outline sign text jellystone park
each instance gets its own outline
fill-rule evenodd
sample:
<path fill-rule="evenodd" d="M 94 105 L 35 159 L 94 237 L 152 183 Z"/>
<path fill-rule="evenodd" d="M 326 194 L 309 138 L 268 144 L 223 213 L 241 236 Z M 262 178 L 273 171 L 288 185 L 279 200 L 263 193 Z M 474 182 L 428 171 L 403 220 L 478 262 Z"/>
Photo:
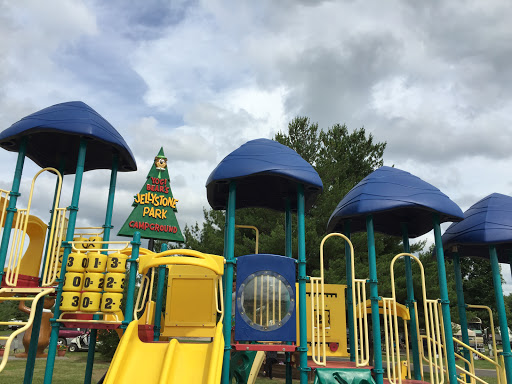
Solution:
<path fill-rule="evenodd" d="M 142 238 L 180 242 L 184 241 L 176 216 L 178 199 L 175 199 L 172 194 L 167 164 L 167 159 L 164 154 L 162 147 L 157 156 L 147 177 L 147 181 L 138 194 L 134 196 L 133 206 L 135 207 L 117 235 L 132 237 L 135 231 L 139 231 Z"/>

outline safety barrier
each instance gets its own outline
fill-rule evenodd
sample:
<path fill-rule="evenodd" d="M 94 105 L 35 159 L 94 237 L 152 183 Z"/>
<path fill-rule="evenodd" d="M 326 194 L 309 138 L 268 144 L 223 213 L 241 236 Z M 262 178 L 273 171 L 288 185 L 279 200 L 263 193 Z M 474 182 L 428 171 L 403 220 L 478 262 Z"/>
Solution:
<path fill-rule="evenodd" d="M 58 208 L 62 184 L 62 177 L 58 170 L 54 168 L 49 167 L 41 170 L 34 176 L 32 182 L 26 209 L 18 209 L 16 213 L 16 220 L 12 229 L 14 229 L 14 237 L 11 246 L 11 251 L 7 259 L 6 265 L 5 284 L 11 287 L 17 287 L 21 263 L 27 231 L 27 226 L 29 221 L 31 204 L 33 199 L 35 182 L 39 176 L 44 172 L 49 172 L 54 173 L 57 177 L 57 184 L 54 205 L 52 211 L 54 213 L 49 235 L 48 239 L 46 260 L 44 268 L 45 273 L 44 280 L 44 286 L 53 285 L 56 280 L 58 252 L 62 238 L 65 225 L 65 218 L 66 208 Z M 4 209 L 8 199 L 4 198 Z"/>
<path fill-rule="evenodd" d="M 354 249 L 350 239 L 346 236 L 340 233 L 331 233 L 324 237 L 320 246 L 320 278 L 310 278 L 312 281 L 311 287 L 312 295 L 311 293 L 312 300 L 316 300 L 317 312 L 315 316 L 313 301 L 312 302 L 312 345 L 315 357 L 313 358 L 316 364 L 325 366 L 326 358 L 325 314 L 325 305 L 323 299 L 324 294 L 323 247 L 328 238 L 335 237 L 341 237 L 345 242 L 345 246 L 349 246 L 350 250 L 352 286 L 352 301 L 355 342 L 355 362 L 357 367 L 365 366 L 369 364 L 369 332 L 366 303 L 366 279 L 355 279 Z M 321 295 L 317 287 L 315 296 L 313 290 L 314 281 L 320 289 L 322 298 L 320 303 L 319 298 Z M 315 331 L 318 342 L 314 344 L 315 336 Z"/>
<path fill-rule="evenodd" d="M 402 383 L 402 379 L 400 370 L 401 364 L 401 359 L 399 347 L 399 336 L 394 267 L 396 260 L 405 257 L 409 257 L 416 262 L 420 269 L 423 305 L 425 324 L 426 336 L 419 336 L 419 340 L 421 359 L 420 367 L 422 378 L 424 369 L 423 360 L 427 362 L 429 366 L 430 378 L 431 383 L 436 384 L 444 384 L 447 361 L 446 351 L 444 347 L 445 344 L 442 319 L 440 306 L 437 300 L 426 299 L 426 285 L 423 265 L 417 257 L 409 253 L 400 253 L 393 258 L 390 265 L 390 273 L 392 294 L 391 298 L 383 298 L 383 308 L 385 335 L 385 343 L 387 362 L 387 369 L 388 379 L 391 384 Z M 428 354 L 426 357 L 422 340 L 426 341 Z M 407 365 L 410 366 L 408 342 L 407 345 Z M 404 323 L 406 338 L 407 340 L 407 325 Z M 417 324 L 417 334 L 420 335 L 419 330 L 419 326 Z M 416 303 L 414 303 L 416 313 L 418 313 Z M 411 375 L 409 368 L 408 373 L 409 379 Z"/>
<path fill-rule="evenodd" d="M 0 340 L 6 340 L 4 353 L 0 365 L 0 373 L 3 370 L 8 360 L 11 345 L 15 337 L 28 329 L 32 325 L 35 316 L 37 303 L 40 299 L 44 300 L 44 296 L 54 292 L 54 288 L 2 288 L 0 291 L 0 302 L 5 301 L 32 301 L 31 309 L 28 320 L 25 322 L 0 321 L 0 325 L 14 325 L 18 326 L 23 325 L 8 336 L 0 336 Z M 26 294 L 35 294 L 35 297 L 27 297 Z M 16 294 L 24 295 L 19 297 L 9 295 L 18 295 Z"/>

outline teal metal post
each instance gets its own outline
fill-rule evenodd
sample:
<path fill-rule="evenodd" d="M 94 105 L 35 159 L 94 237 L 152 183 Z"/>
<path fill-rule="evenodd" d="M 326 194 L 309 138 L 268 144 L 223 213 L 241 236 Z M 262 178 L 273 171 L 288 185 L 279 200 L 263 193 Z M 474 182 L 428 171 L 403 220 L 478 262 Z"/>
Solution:
<path fill-rule="evenodd" d="M 103 226 L 104 230 L 103 237 L 103 241 L 110 241 L 110 234 L 112 227 L 112 218 L 115 194 L 119 159 L 118 154 L 113 154 L 111 174 L 107 203 L 105 221 Z M 91 329 L 87 361 L 84 380 L 84 384 L 90 384 L 92 380 L 92 376 L 97 335 L 97 329 Z M 109 244 L 103 244 L 102 248 L 107 249 Z M 99 315 L 94 315 L 93 318 L 95 320 L 99 319 Z M 109 254 L 105 250 L 104 254 Z"/>
<path fill-rule="evenodd" d="M 23 137 L 20 144 L 17 161 L 11 191 L 9 195 L 9 204 L 7 210 L 0 248 L 0 264 L 3 268 L 0 268 L 0 282 L 2 282 L 4 271 L 5 260 L 9 244 L 13 220 L 16 209 L 17 198 L 20 196 L 19 190 L 25 157 L 27 141 L 28 137 Z"/>
<path fill-rule="evenodd" d="M 227 230 L 227 240 L 226 253 L 224 256 L 226 260 L 225 273 L 225 285 L 224 308 L 225 312 L 224 317 L 224 340 L 225 342 L 221 384 L 229 384 L 230 359 L 231 341 L 232 302 L 232 288 L 234 269 L 234 265 L 236 262 L 234 255 L 235 227 L 236 192 L 236 186 L 235 182 L 231 181 L 229 187 L 229 193 L 226 213 L 228 217 L 227 222 L 228 224 L 225 230 Z"/>
<path fill-rule="evenodd" d="M 305 205 L 304 186 L 299 183 L 297 194 L 297 217 L 298 223 L 297 227 L 298 233 L 298 271 L 299 293 L 298 297 L 299 307 L 299 346 L 297 349 L 300 354 L 300 384 L 308 384 L 308 373 L 310 370 L 307 363 L 307 352 L 308 348 L 307 343 L 307 324 L 306 301 L 306 283 L 307 279 L 306 272 L 306 260 L 305 237 Z"/>
<path fill-rule="evenodd" d="M 225 258 L 227 254 L 228 234 L 228 224 L 229 226 L 228 219 L 229 219 L 227 210 L 226 208 L 225 217 L 225 222 L 224 235 L 224 239 L 223 254 Z M 226 273 L 224 273 L 222 277 L 223 289 L 223 297 L 225 296 L 226 292 L 226 285 L 227 287 L 226 280 Z"/>
<path fill-rule="evenodd" d="M 285 222 L 285 255 L 288 257 L 292 257 L 292 222 L 292 216 L 290 199 L 288 197 L 286 201 Z M 285 356 L 285 374 L 286 384 L 292 384 L 292 376 L 291 353 L 286 351 Z"/>
<path fill-rule="evenodd" d="M 66 270 L 67 259 L 71 251 L 71 245 L 68 243 L 73 240 L 78 209 L 82 181 L 86 154 L 87 142 L 83 137 L 80 141 L 72 198 L 71 205 L 67 208 L 70 212 L 68 222 L 68 226 L 66 234 L 66 239 L 63 243 L 64 251 L 61 272 L 60 276 L 57 280 L 58 284 L 56 300 L 56 305 L 54 311 L 54 317 L 50 320 L 52 328 L 49 346 L 44 379 L 44 384 L 51 384 L 54 367 L 60 323 L 56 321 L 60 316 L 60 309 L 59 305 L 62 295 L 62 288 Z"/>
<path fill-rule="evenodd" d="M 25 371 L 24 380 L 24 384 L 31 384 L 32 382 L 38 345 L 42 316 L 44 305 L 45 298 L 43 296 L 37 304 L 35 310 L 35 315 L 32 326 L 31 338 L 29 346 L 29 349 Z"/>
<path fill-rule="evenodd" d="M 407 304 L 409 309 L 410 317 L 411 348 L 413 357 L 414 377 L 415 380 L 421 380 L 420 357 L 417 330 L 417 314 L 415 310 L 415 301 L 411 257 L 407 256 L 404 257 L 406 278 L 407 298 Z M 401 223 L 403 246 L 404 253 L 410 253 L 410 248 L 407 223 Z"/>
<path fill-rule="evenodd" d="M 165 278 L 166 266 L 162 265 L 158 267 L 158 274 L 157 293 L 155 307 L 154 332 L 153 340 L 158 341 L 160 336 L 161 326 L 162 309 L 163 303 L 163 297 L 165 285 Z M 163 243 L 160 252 L 163 252 L 167 250 L 167 243 Z"/>
<path fill-rule="evenodd" d="M 376 261 L 375 240 L 374 235 L 373 216 L 369 214 L 366 218 L 367 236 L 368 251 L 369 273 L 370 294 L 371 306 L 372 331 L 374 355 L 374 366 L 375 380 L 377 384 L 383 384 L 383 375 L 384 371 L 382 365 L 381 334 L 380 327 L 379 304 L 378 287 Z"/>
<path fill-rule="evenodd" d="M 501 281 L 501 276 L 499 264 L 495 245 L 490 245 L 489 247 L 490 259 L 492 271 L 492 275 L 496 301 L 498 317 L 502 339 L 502 344 L 503 350 L 502 355 L 504 358 L 505 367 L 507 383 L 512 383 L 512 358 L 508 328 L 502 288 Z"/>
<path fill-rule="evenodd" d="M 433 218 L 435 241 L 438 270 L 438 276 L 440 292 L 440 299 L 442 311 L 446 344 L 445 346 L 447 355 L 448 372 L 449 384 L 457 384 L 457 377 L 454 353 L 453 338 L 451 323 L 451 317 L 449 303 L 444 257 L 444 253 L 442 243 L 439 214 L 434 213 Z"/>
<path fill-rule="evenodd" d="M 25 372 L 24 380 L 24 384 L 28 384 L 32 383 L 37 351 L 37 346 L 39 338 L 42 316 L 44 305 L 44 298 L 42 298 L 36 306 L 34 319 L 32 325 L 32 330 Z M 55 189 L 53 202 L 52 205 L 51 216 L 48 228 L 51 228 L 55 217 L 55 212 L 53 208 L 58 204 L 57 197 L 59 192 L 58 181 L 57 181 Z M 47 255 L 49 246 L 50 231 L 48 231 L 42 264 L 43 268 L 46 264 Z M 63 161 L 61 161 L 61 166 L 59 171 L 62 175 L 64 166 Z M 40 279 L 40 285 L 42 280 L 42 275 Z"/>
<path fill-rule="evenodd" d="M 48 225 L 48 229 L 52 227 L 55 217 L 55 212 L 53 208 L 59 204 L 59 201 L 57 201 L 57 197 L 59 190 L 58 180 L 56 183 L 53 202 L 52 203 L 51 216 L 50 221 Z M 43 269 L 46 264 L 48 253 L 48 249 L 50 241 L 50 230 L 48 230 L 46 242 L 42 265 Z M 62 183 L 65 176 L 63 175 L 65 166 L 65 162 L 61 157 L 61 163 L 59 168 L 59 172 L 62 178 Z M 39 281 L 42 282 L 42 275 Z"/>
<path fill-rule="evenodd" d="M 126 329 L 133 318 L 134 304 L 134 299 L 136 280 L 138 270 L 137 265 L 137 260 L 139 256 L 139 250 L 141 243 L 141 237 L 140 232 L 136 231 L 133 236 L 132 247 L 132 254 L 128 262 L 130 263 L 129 274 L 129 278 L 126 298 L 125 315 L 124 314 L 125 319 L 122 323 L 121 327 L 124 331 Z"/>
<path fill-rule="evenodd" d="M 346 294 L 347 300 L 346 299 L 348 316 L 349 336 L 350 357 L 350 361 L 355 362 L 355 341 L 354 324 L 354 320 L 352 290 L 353 289 L 352 284 L 351 254 L 349 245 L 345 241 L 345 260 L 346 270 L 347 290 Z M 346 220 L 344 224 L 344 233 L 346 237 L 350 239 L 351 231 L 351 225 L 350 220 Z"/>
<path fill-rule="evenodd" d="M 466 309 L 463 290 L 463 282 L 462 278 L 460 262 L 460 258 L 458 252 L 453 252 L 453 262 L 455 278 L 457 299 L 457 303 L 459 318 L 461 328 L 462 342 L 469 346 L 468 322 L 467 322 Z M 469 350 L 463 347 L 464 358 L 469 361 L 471 356 Z M 469 384 L 472 380 L 471 377 L 467 375 L 466 380 Z M 468 363 L 465 363 L 466 370 L 469 370 L 469 366 Z"/>

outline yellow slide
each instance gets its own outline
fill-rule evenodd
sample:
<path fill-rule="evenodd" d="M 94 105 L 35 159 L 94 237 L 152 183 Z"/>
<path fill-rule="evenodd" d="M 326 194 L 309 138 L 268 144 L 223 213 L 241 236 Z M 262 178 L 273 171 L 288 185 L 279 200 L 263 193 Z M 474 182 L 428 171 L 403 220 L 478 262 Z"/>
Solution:
<path fill-rule="evenodd" d="M 127 383 L 164 384 L 177 383 L 216 384 L 220 382 L 224 347 L 224 339 L 222 333 L 222 323 L 217 324 L 215 335 L 211 343 L 183 342 L 173 339 L 169 342 L 159 342 L 145 343 L 140 340 L 138 334 L 138 321 L 132 321 L 129 325 L 119 344 L 105 379 L 104 383 L 109 384 Z"/>

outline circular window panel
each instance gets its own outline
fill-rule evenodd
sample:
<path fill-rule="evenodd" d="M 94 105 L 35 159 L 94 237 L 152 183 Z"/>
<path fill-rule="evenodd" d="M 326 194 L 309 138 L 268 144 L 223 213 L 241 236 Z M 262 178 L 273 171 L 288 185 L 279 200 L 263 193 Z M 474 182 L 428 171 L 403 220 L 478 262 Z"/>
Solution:
<path fill-rule="evenodd" d="M 249 275 L 240 286 L 237 292 L 237 308 L 244 321 L 251 327 L 260 331 L 273 331 L 283 326 L 289 319 L 292 314 L 295 307 L 295 300 L 292 288 L 283 276 L 272 271 L 259 271 L 259 272 Z"/>

